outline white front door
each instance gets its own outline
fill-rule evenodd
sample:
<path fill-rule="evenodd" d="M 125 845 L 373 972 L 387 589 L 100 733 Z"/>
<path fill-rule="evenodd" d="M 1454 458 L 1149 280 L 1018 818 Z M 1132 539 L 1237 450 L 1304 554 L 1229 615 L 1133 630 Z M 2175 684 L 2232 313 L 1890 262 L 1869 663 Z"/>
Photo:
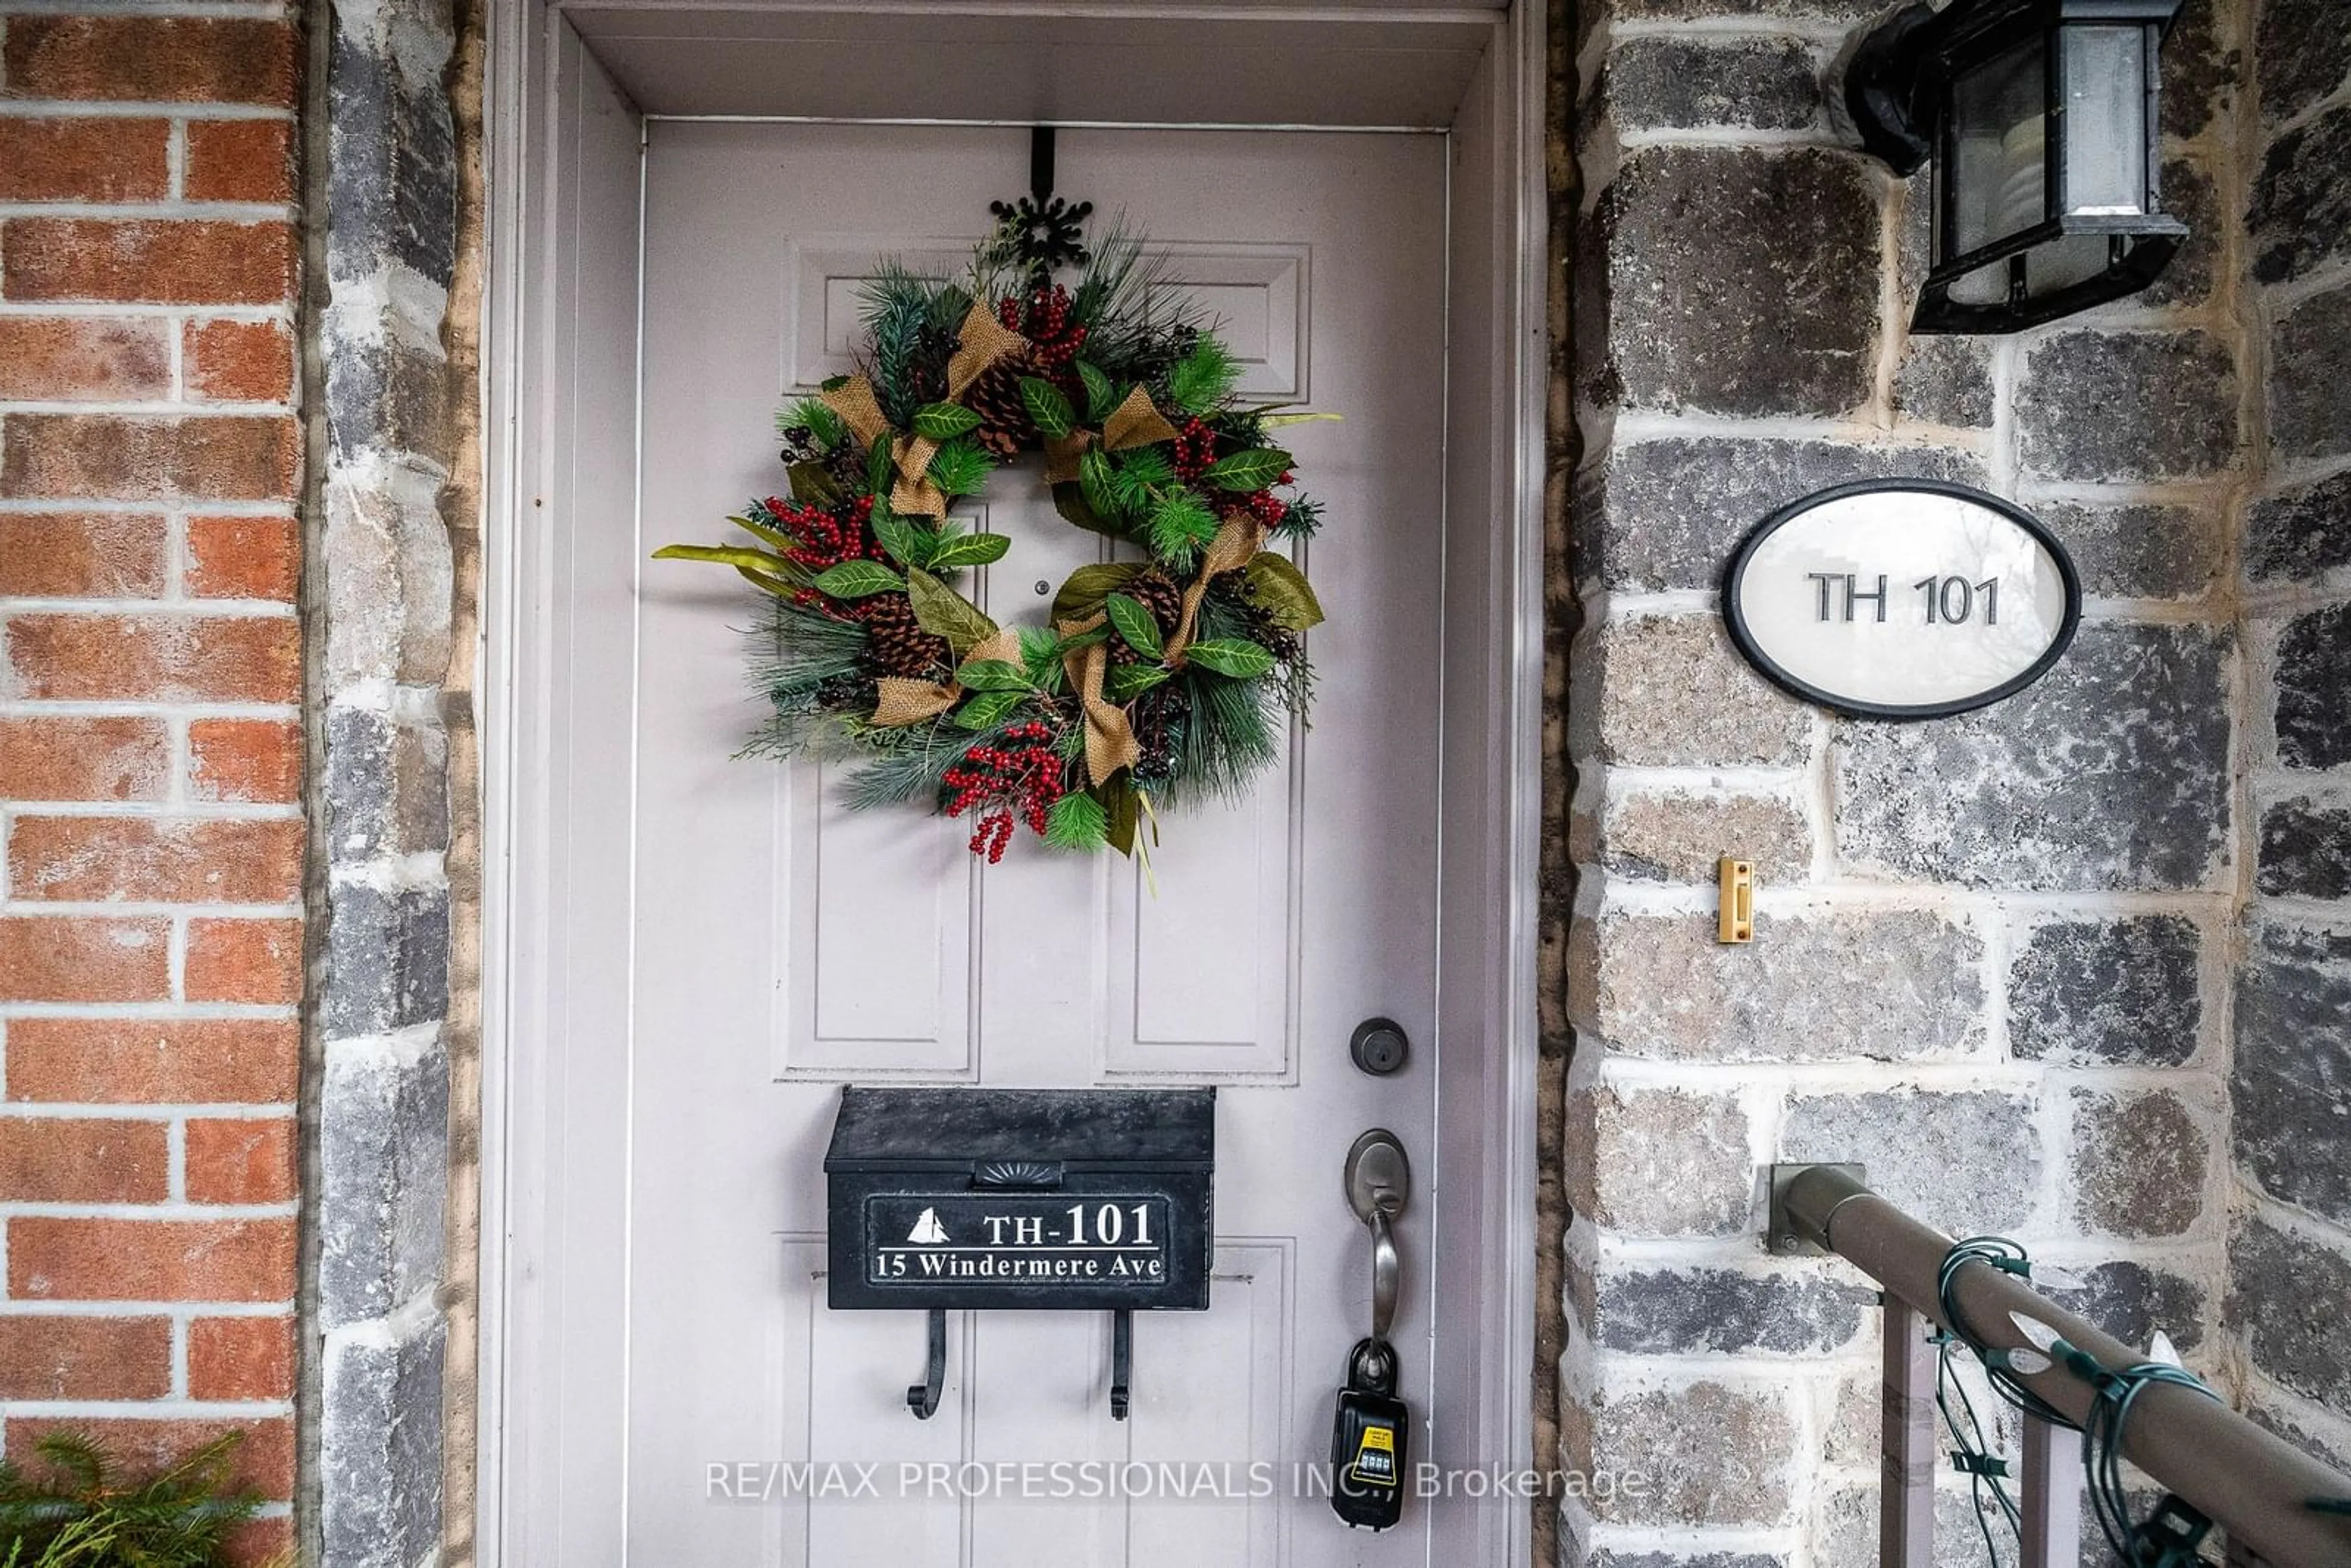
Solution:
<path fill-rule="evenodd" d="M 1394 1129 L 1424 1178 L 1437 1168 L 1434 1085 L 1444 442 L 1445 140 L 1426 135 L 1063 131 L 1058 185 L 1142 227 L 1222 319 L 1257 393 L 1345 415 L 1292 430 L 1301 484 L 1326 500 L 1329 522 L 1303 561 L 1331 615 L 1310 640 L 1321 680 L 1311 724 L 1245 806 L 1166 819 L 1150 886 L 1128 860 L 1070 858 L 1025 841 L 992 867 L 966 852 L 966 827 L 908 810 L 847 813 L 822 768 L 736 757 L 760 712 L 745 674 L 750 591 L 707 567 L 644 563 L 631 613 L 575 618 L 598 643 L 632 644 L 631 678 L 606 684 L 606 734 L 633 733 L 633 795 L 606 851 L 634 866 L 622 906 L 601 915 L 628 932 L 628 1048 L 615 1084 L 626 1146 L 573 1155 L 618 1161 L 626 1380 L 621 1406 L 580 1416 L 625 1423 L 625 1561 L 657 1567 L 1405 1563 L 1431 1555 L 1429 1510 L 1385 1537 L 1347 1531 L 1302 1482 L 1323 1460 L 1343 1357 L 1368 1327 L 1369 1243 L 1341 1193 L 1344 1153 L 1367 1127 Z M 1212 1305 L 1204 1312 L 1137 1315 L 1131 1419 L 1109 1410 L 1111 1319 L 1091 1312 L 951 1313 L 946 1396 L 935 1419 L 914 1419 L 904 1392 L 924 1372 L 924 1315 L 826 1308 L 822 1159 L 842 1083 L 1218 1088 Z M 645 160 L 640 555 L 664 541 L 716 541 L 745 498 L 783 489 L 769 417 L 782 399 L 848 367 L 858 283 L 882 254 L 952 267 L 987 222 L 986 201 L 1026 188 L 1029 138 L 1019 130 L 653 122 Z M 1034 457 L 995 476 L 985 526 L 1017 541 L 976 591 L 1004 622 L 1040 620 L 1048 591 L 1100 545 L 1053 514 Z M 1400 1227 L 1407 1287 L 1395 1328 L 1407 1397 L 1429 1410 L 1429 1199 L 1424 1188 Z M 1397 1076 L 1371 1077 L 1349 1061 L 1350 1032 L 1384 1014 L 1425 1048 Z M 882 1494 L 800 1498 L 810 1460 Z M 998 1461 L 1096 1461 L 1084 1470 L 1004 1469 Z"/>

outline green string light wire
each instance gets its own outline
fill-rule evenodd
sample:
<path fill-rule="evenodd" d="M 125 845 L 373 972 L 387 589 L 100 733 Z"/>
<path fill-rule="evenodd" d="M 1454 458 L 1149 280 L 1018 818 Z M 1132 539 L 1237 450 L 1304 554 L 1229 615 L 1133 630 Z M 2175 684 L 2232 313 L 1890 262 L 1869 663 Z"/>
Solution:
<path fill-rule="evenodd" d="M 2007 1366 L 1989 1359 L 1989 1347 L 1968 1322 L 1956 1299 L 1955 1287 L 1959 1270 L 1968 1262 L 1979 1262 L 2026 1280 L 2031 1277 L 2030 1261 L 2023 1247 L 2008 1238 L 1980 1235 L 1957 1242 L 1947 1253 L 1938 1272 L 1938 1306 L 1949 1331 L 1984 1360 L 1988 1378 L 1996 1393 L 2021 1411 L 2068 1430 L 2078 1429 L 2078 1424 L 2050 1405 L 2020 1382 Z"/>
<path fill-rule="evenodd" d="M 1951 1374 L 1950 1347 L 1960 1342 L 1949 1333 L 1938 1333 L 1934 1338 L 1938 1352 L 1937 1406 L 1955 1445 L 1954 1464 L 1970 1476 L 1970 1500 L 1991 1564 L 2000 1568 L 2001 1559 L 1982 1500 L 1987 1486 L 2001 1514 L 2022 1543 L 2022 1510 L 2001 1483 L 2004 1462 L 1992 1454 L 1973 1403 L 1963 1385 Z M 1949 1400 L 1955 1393 L 1967 1421 L 1967 1431 L 1963 1431 Z"/>

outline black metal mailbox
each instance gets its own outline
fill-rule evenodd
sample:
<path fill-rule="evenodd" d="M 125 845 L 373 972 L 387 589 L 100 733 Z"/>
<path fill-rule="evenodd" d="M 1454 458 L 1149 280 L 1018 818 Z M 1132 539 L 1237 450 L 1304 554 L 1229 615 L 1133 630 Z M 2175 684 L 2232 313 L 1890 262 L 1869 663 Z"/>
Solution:
<path fill-rule="evenodd" d="M 825 1163 L 828 1184 L 828 1304 L 834 1309 L 914 1309 L 929 1313 L 925 1380 L 908 1387 L 907 1405 L 919 1419 L 934 1416 L 944 1392 L 946 1310 L 1109 1311 L 1113 1322 L 1110 1405 L 1118 1420 L 1129 1412 L 1133 1312 L 1207 1309 L 1213 1245 L 1214 1090 L 1036 1091 L 853 1087 L 844 1088 Z"/>
<path fill-rule="evenodd" d="M 1055 1091 L 846 1087 L 825 1162 L 829 1193 L 829 1303 L 833 1309 L 1201 1310 L 1207 1307 L 1213 1240 L 1214 1089 Z"/>

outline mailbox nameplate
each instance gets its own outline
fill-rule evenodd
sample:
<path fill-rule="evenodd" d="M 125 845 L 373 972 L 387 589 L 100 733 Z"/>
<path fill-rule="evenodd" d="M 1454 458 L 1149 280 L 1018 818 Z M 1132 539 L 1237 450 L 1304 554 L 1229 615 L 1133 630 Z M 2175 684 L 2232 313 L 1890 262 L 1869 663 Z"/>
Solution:
<path fill-rule="evenodd" d="M 1001 1194 L 959 1197 L 908 1194 L 868 1196 L 864 1203 L 866 1283 L 879 1289 L 949 1285 L 1020 1287 L 1040 1284 L 1113 1291 L 1165 1284 L 1170 1274 L 1169 1243 L 1175 1219 L 1165 1194 L 1128 1192 L 1091 1194 Z"/>

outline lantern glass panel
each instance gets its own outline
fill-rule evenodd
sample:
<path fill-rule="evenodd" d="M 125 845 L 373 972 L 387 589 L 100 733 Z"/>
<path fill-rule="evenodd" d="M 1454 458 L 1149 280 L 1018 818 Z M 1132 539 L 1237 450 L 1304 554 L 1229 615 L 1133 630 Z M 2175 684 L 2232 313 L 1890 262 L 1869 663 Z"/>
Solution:
<path fill-rule="evenodd" d="M 2079 215 L 2139 214 L 2146 210 L 2147 143 L 2147 31 L 2137 25 L 2126 26 L 2070 26 L 2063 29 L 2062 80 L 2066 214 Z"/>
<path fill-rule="evenodd" d="M 1949 155 L 1939 175 L 1949 182 L 1945 205 L 1950 220 L 1944 250 L 1949 256 L 1963 256 L 2037 225 L 2048 217 L 2046 182 L 2046 45 L 2037 37 L 1961 73 L 1952 84 Z"/>

